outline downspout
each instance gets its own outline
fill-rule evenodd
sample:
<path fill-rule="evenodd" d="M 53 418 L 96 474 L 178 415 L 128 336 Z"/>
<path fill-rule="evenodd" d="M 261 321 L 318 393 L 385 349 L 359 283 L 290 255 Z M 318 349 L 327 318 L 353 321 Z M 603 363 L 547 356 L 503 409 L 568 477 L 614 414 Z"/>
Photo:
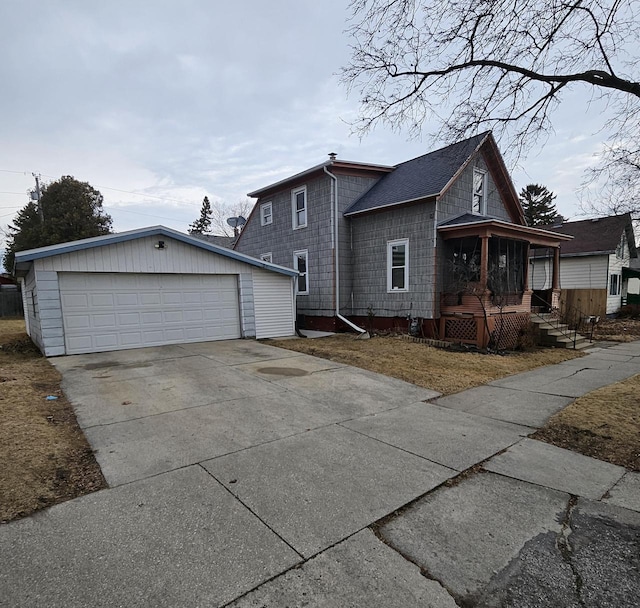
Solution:
<path fill-rule="evenodd" d="M 335 281 L 335 315 L 340 320 L 355 331 L 361 334 L 366 333 L 366 330 L 362 329 L 340 314 L 340 285 L 339 262 L 339 242 L 338 219 L 338 190 L 337 177 L 334 175 L 324 165 L 323 170 L 333 181 L 333 188 L 331 189 L 332 209 L 331 217 L 332 219 L 334 232 L 332 238 L 334 245 Z"/>

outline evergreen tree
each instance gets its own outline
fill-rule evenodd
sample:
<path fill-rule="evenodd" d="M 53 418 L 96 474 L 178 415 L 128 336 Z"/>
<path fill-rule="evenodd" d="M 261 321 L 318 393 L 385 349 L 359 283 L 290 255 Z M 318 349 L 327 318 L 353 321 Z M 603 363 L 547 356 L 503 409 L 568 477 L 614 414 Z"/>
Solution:
<path fill-rule="evenodd" d="M 555 219 L 559 216 L 554 201 L 556 195 L 544 186 L 537 184 L 530 184 L 521 190 L 519 197 L 525 216 L 528 225 L 533 226 L 548 225 L 553 224 Z"/>
<path fill-rule="evenodd" d="M 209 199 L 205 195 L 201 208 L 200 217 L 189 226 L 189 234 L 206 234 L 210 233 L 211 227 L 212 210 Z"/>
<path fill-rule="evenodd" d="M 103 211 L 103 195 L 86 182 L 81 182 L 70 176 L 63 176 L 58 180 L 43 187 L 39 203 L 31 201 L 19 211 L 13 223 L 9 228 L 7 248 L 3 261 L 6 269 L 12 272 L 16 252 L 86 238 L 107 234 L 111 231 L 112 221 L 111 217 Z"/>

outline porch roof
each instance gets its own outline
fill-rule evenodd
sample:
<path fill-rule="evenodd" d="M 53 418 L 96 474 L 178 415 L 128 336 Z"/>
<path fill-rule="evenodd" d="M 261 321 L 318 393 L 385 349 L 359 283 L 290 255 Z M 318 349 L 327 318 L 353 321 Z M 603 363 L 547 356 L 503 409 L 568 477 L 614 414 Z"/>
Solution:
<path fill-rule="evenodd" d="M 532 227 L 507 222 L 503 220 L 470 214 L 466 214 L 442 222 L 438 227 L 438 231 L 444 240 L 474 236 L 499 237 L 525 241 L 534 246 L 553 247 L 559 247 L 561 242 L 572 240 L 572 236 Z"/>

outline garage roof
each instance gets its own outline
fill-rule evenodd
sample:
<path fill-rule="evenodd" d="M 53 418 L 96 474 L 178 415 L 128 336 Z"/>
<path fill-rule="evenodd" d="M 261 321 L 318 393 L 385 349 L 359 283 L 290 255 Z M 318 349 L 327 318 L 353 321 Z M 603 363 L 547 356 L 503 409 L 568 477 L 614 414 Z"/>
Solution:
<path fill-rule="evenodd" d="M 292 269 L 266 262 L 246 255 L 163 226 L 154 226 L 129 231 L 84 239 L 28 250 L 16 253 L 15 258 L 14 271 L 19 276 L 27 271 L 32 261 L 39 259 L 62 254 L 124 242 L 151 236 L 162 236 L 180 241 L 216 254 L 257 267 L 290 276 L 297 276 L 298 272 Z"/>

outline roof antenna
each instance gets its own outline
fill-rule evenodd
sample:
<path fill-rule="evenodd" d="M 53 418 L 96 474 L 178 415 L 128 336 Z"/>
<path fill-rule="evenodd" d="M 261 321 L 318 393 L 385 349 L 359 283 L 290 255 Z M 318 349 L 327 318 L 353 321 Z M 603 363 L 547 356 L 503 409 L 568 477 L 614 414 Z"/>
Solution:
<path fill-rule="evenodd" d="M 335 161 L 337 156 L 338 155 L 334 152 L 332 152 L 328 154 L 330 161 Z"/>

